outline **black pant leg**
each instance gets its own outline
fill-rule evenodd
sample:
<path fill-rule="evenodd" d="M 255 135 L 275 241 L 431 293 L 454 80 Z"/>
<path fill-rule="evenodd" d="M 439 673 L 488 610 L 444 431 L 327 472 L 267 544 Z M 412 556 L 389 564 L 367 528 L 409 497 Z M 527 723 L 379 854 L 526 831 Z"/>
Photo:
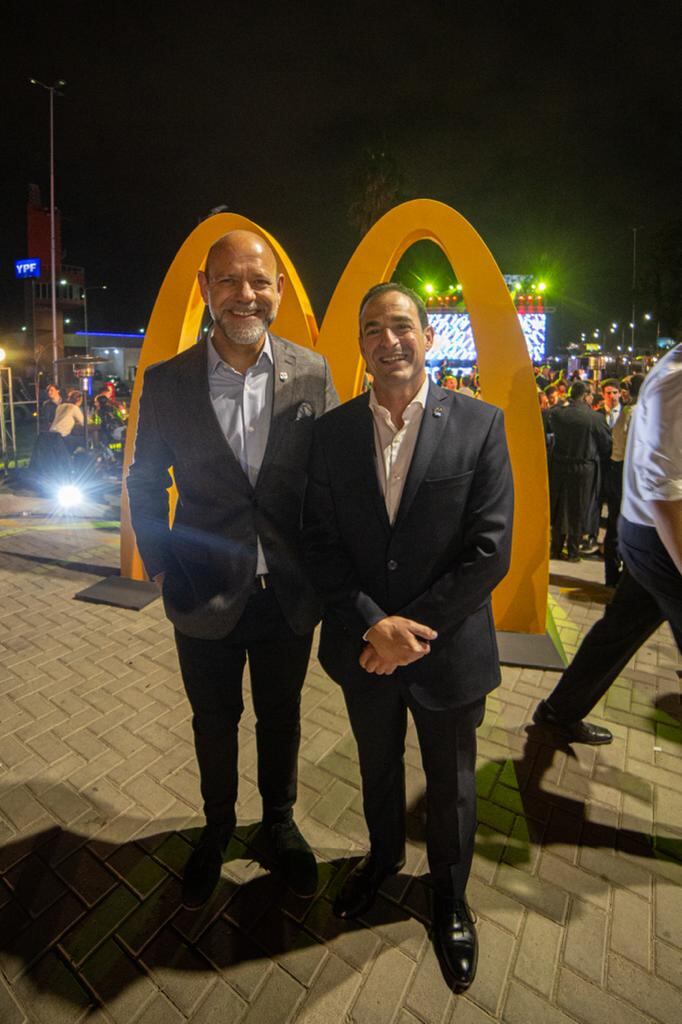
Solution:
<path fill-rule="evenodd" d="M 673 632 L 678 648 L 682 652 L 682 576 L 667 551 L 654 528 L 635 525 L 621 517 L 619 521 L 619 539 L 624 560 L 631 574 L 657 603 L 663 617 L 667 619 Z"/>
<path fill-rule="evenodd" d="M 367 682 L 351 684 L 343 687 L 349 718 L 358 749 L 362 786 L 364 814 L 368 828 L 372 853 L 388 867 L 403 859 L 405 846 L 405 787 L 404 750 L 407 721 L 407 709 L 401 686 L 394 678 L 368 674 Z"/>
<path fill-rule="evenodd" d="M 551 530 L 551 544 L 550 557 L 557 559 L 561 557 L 564 541 L 564 535 L 560 525 L 552 525 Z"/>
<path fill-rule="evenodd" d="M 610 461 L 608 465 L 606 483 L 607 523 L 604 542 L 605 583 L 613 587 L 617 584 L 621 569 L 621 560 L 618 548 L 618 532 L 617 527 L 622 495 L 623 462 Z"/>
<path fill-rule="evenodd" d="M 236 821 L 235 813 L 238 785 L 238 724 L 243 710 L 242 691 L 242 677 L 246 656 L 245 649 L 232 634 L 226 638 L 207 640 L 188 637 L 176 630 L 175 636 L 182 677 L 192 709 L 195 746 L 200 775 L 200 783 L 207 823 L 233 828 Z"/>
<path fill-rule="evenodd" d="M 550 706 L 563 721 L 572 722 L 581 720 L 590 712 L 640 647 L 664 620 L 658 605 L 645 589 L 625 569 L 615 590 L 611 603 L 606 607 L 603 617 L 594 624 L 583 640 L 572 662 L 564 672 L 548 700 Z"/>
<path fill-rule="evenodd" d="M 255 594 L 248 606 L 248 654 L 253 702 L 256 716 L 256 735 L 258 755 L 258 784 L 263 804 L 263 820 L 268 823 L 286 820 L 291 817 L 297 793 L 297 766 L 300 741 L 300 696 L 307 669 L 313 634 L 297 635 L 291 629 L 285 619 L 271 589 Z"/>
<path fill-rule="evenodd" d="M 484 717 L 485 699 L 464 707 L 432 711 L 410 700 L 410 708 L 416 725 L 427 784 L 427 851 L 433 884 L 438 895 L 461 900 L 464 896 L 473 858 L 476 827 L 476 730 Z"/>
<path fill-rule="evenodd" d="M 572 558 L 579 557 L 580 544 L 582 540 L 582 534 L 576 533 L 569 533 L 567 536 L 567 557 Z"/>

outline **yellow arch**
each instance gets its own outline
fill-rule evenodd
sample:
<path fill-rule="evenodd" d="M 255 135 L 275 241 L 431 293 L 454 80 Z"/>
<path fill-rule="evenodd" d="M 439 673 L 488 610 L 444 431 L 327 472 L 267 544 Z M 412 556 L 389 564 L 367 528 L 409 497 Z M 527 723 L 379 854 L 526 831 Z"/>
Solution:
<path fill-rule="evenodd" d="M 133 455 L 140 394 L 144 371 L 150 365 L 172 357 L 195 343 L 199 332 L 204 309 L 197 281 L 197 271 L 203 268 L 209 248 L 216 240 L 229 231 L 237 229 L 251 230 L 263 236 L 274 250 L 285 279 L 285 289 L 276 322 L 277 333 L 307 347 L 313 347 L 317 336 L 317 324 L 307 295 L 291 260 L 276 239 L 254 222 L 237 214 L 228 213 L 216 215 L 202 222 L 185 240 L 167 272 L 153 309 L 144 341 L 132 396 L 124 457 L 123 482 Z M 133 535 L 126 487 L 124 482 L 121 497 L 121 576 L 144 581 L 146 574 Z M 175 491 L 170 498 L 174 505 Z"/>
<path fill-rule="evenodd" d="M 439 245 L 449 260 L 462 287 L 475 338 L 483 397 L 504 410 L 515 485 L 515 525 L 510 573 L 494 593 L 495 622 L 498 630 L 544 634 L 546 626 L 549 543 L 549 507 L 545 449 L 532 366 L 515 307 L 500 271 L 487 246 L 466 219 L 445 204 L 430 200 L 414 200 L 392 209 L 372 227 L 353 254 L 333 294 L 315 348 L 327 357 L 341 401 L 360 392 L 364 368 L 357 345 L 358 330 L 357 315 L 361 298 L 372 284 L 389 280 L 401 256 L 413 243 L 427 238 Z"/>
<path fill-rule="evenodd" d="M 133 394 L 124 461 L 124 478 L 132 456 L 143 371 L 148 365 L 176 354 L 196 342 L 204 308 L 195 279 L 211 244 L 230 229 L 245 228 L 260 233 L 274 249 L 288 283 L 276 322 L 277 332 L 307 347 L 314 347 L 328 358 L 341 401 L 359 394 L 364 368 L 357 344 L 357 313 L 361 297 L 373 283 L 389 280 L 401 256 L 416 241 L 429 238 L 443 249 L 463 287 L 475 337 L 482 390 L 486 399 L 504 409 L 515 484 L 515 525 L 510 573 L 494 593 L 496 628 L 515 632 L 543 634 L 546 626 L 549 522 L 546 459 L 536 390 L 526 344 L 511 297 L 493 257 L 472 226 L 449 206 L 430 200 L 416 200 L 392 209 L 369 231 L 352 256 L 334 292 L 319 334 L 307 295 L 288 255 L 270 234 L 248 219 L 234 214 L 220 214 L 201 223 L 184 242 L 167 273 L 150 318 Z M 126 490 L 123 486 L 121 509 L 121 576 L 144 580 L 145 576 L 131 529 Z"/>

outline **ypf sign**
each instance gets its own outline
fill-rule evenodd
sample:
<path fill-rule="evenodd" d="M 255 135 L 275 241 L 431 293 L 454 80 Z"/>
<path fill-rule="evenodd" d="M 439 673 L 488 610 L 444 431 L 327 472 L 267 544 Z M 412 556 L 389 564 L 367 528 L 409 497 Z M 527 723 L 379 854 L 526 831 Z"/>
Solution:
<path fill-rule="evenodd" d="M 38 258 L 26 258 L 24 259 L 15 261 L 15 277 L 18 279 L 25 279 L 40 278 L 41 274 L 41 260 Z"/>
<path fill-rule="evenodd" d="M 195 343 L 204 309 L 196 278 L 212 243 L 231 229 L 246 229 L 260 233 L 273 248 L 287 283 L 276 322 L 277 333 L 307 347 L 315 348 L 328 359 L 340 400 L 348 400 L 361 390 L 364 368 L 357 343 L 359 302 L 367 289 L 375 283 L 389 280 L 401 256 L 413 243 L 427 238 L 440 246 L 450 262 L 463 289 L 475 339 L 482 392 L 486 399 L 504 410 L 515 485 L 515 524 L 510 572 L 493 594 L 496 629 L 537 635 L 545 632 L 548 576 L 549 506 L 545 446 L 532 368 L 524 338 L 509 291 L 490 251 L 471 225 L 449 206 L 430 200 L 414 200 L 392 209 L 371 228 L 356 250 L 338 282 L 319 332 L 307 294 L 291 261 L 277 240 L 250 219 L 234 214 L 219 214 L 201 223 L 184 242 L 167 273 L 155 303 L 142 351 L 131 405 L 124 463 L 124 480 L 133 452 L 143 371 L 148 365 L 171 357 Z M 121 511 L 121 576 L 142 580 L 145 576 L 130 523 L 126 489 L 123 485 Z"/>

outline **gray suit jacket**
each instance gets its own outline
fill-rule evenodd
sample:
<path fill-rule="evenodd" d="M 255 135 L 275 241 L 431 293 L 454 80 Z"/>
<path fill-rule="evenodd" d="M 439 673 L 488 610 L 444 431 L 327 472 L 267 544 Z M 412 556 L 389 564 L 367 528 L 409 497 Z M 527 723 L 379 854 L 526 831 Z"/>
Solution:
<path fill-rule="evenodd" d="M 178 630 L 188 636 L 210 639 L 228 635 L 240 618 L 254 585 L 257 560 L 257 536 L 261 541 L 276 595 L 291 628 L 300 635 L 313 629 L 321 614 L 318 601 L 302 565 L 300 542 L 300 519 L 314 419 L 338 403 L 325 359 L 313 352 L 271 334 L 274 369 L 273 406 L 268 442 L 256 486 L 252 487 L 222 433 L 210 401 L 205 340 L 167 361 L 147 368 L 144 379 L 134 457 L 127 480 L 132 522 L 142 559 L 151 578 L 164 570 L 163 596 L 166 613 Z M 168 525 L 168 492 L 171 466 L 179 497 L 172 529 Z"/>

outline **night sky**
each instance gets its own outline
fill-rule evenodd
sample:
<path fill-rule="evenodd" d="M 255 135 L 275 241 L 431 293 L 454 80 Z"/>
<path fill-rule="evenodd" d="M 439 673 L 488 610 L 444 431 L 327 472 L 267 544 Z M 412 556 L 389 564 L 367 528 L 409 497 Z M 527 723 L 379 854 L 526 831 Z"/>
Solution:
<path fill-rule="evenodd" d="M 22 288 L 14 279 L 13 261 L 26 253 L 25 206 L 28 183 L 38 183 L 48 201 L 48 95 L 27 80 L 68 81 L 56 109 L 57 205 L 62 209 L 65 261 L 86 267 L 88 285 L 106 282 L 109 290 L 89 295 L 90 329 L 136 330 L 146 324 L 165 271 L 186 235 L 217 205 L 250 217 L 273 233 L 292 257 L 320 319 L 333 288 L 360 237 L 348 214 L 367 147 L 389 152 L 400 178 L 402 196 L 442 199 L 468 218 L 485 239 L 505 274 L 541 272 L 552 282 L 550 301 L 557 306 L 556 341 L 567 341 L 572 332 L 629 317 L 633 225 L 639 228 L 643 274 L 649 249 L 680 220 L 682 87 L 679 3 L 508 2 L 390 4 L 349 0 L 342 4 L 230 2 L 186 5 L 182 15 L 165 4 L 74 2 L 67 4 L 2 4 L 2 215 L 0 219 L 0 329 L 17 329 L 22 321 Z"/>

